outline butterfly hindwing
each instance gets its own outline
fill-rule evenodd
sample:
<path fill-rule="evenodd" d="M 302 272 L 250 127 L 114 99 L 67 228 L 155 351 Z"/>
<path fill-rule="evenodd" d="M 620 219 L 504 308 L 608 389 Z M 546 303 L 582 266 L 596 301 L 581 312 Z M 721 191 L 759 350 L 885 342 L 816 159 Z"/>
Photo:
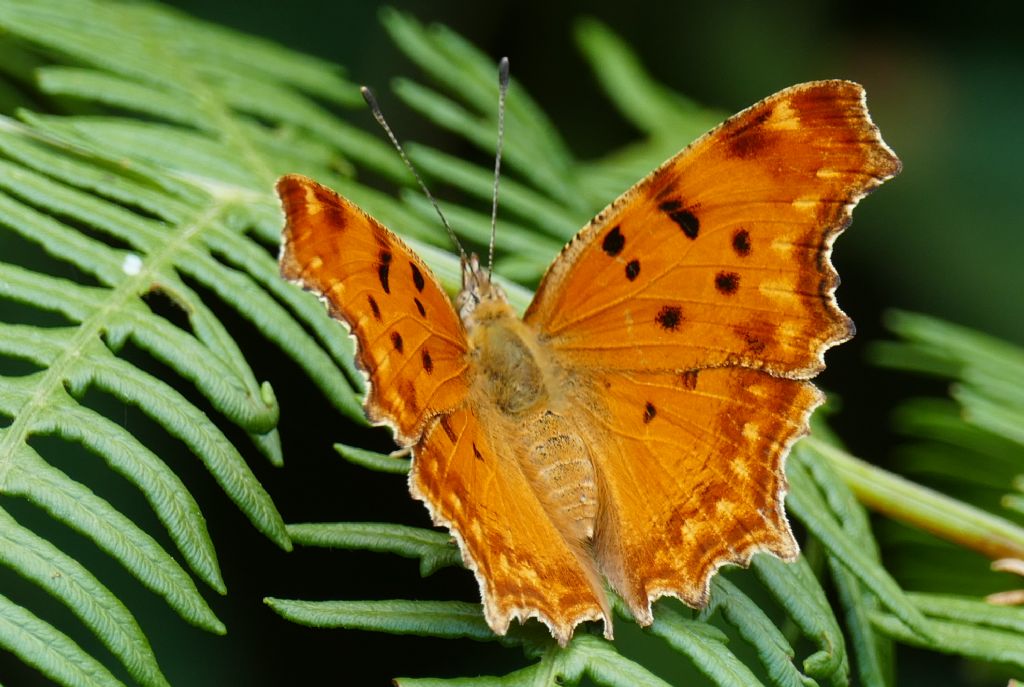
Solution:
<path fill-rule="evenodd" d="M 832 292 L 839 281 L 829 259 L 833 239 L 847 224 L 856 201 L 899 170 L 899 162 L 882 141 L 867 112 L 861 86 L 845 81 L 822 81 L 791 87 L 741 112 L 679 153 L 605 209 L 569 244 L 547 273 L 524 319 L 541 330 L 553 348 L 577 367 L 608 369 L 693 369 L 736 364 L 796 378 L 808 378 L 823 368 L 823 350 L 852 336 L 852 324 L 836 305 Z"/>
<path fill-rule="evenodd" d="M 738 368 L 716 368 L 682 374 L 611 372 L 598 376 L 595 387 L 601 391 L 582 405 L 581 420 L 594 436 L 591 454 L 597 466 L 603 503 L 594 538 L 596 555 L 600 568 L 643 625 L 651 622 L 650 602 L 665 594 L 675 596 L 694 607 L 705 606 L 711 575 L 724 563 L 747 565 L 753 552 L 768 551 L 788 561 L 799 553 L 782 507 L 785 488 L 783 462 L 792 442 L 806 432 L 807 419 L 822 397 L 810 383 L 771 376 L 761 371 Z"/>
<path fill-rule="evenodd" d="M 480 585 L 486 619 L 497 634 L 505 634 L 512 618 L 538 617 L 563 645 L 567 643 L 576 625 L 585 620 L 604 620 L 606 636 L 611 637 L 610 615 L 596 568 L 581 542 L 568 540 L 556 525 L 521 467 L 520 456 L 524 438 L 513 431 L 485 404 L 436 418 L 416 447 L 410 481 L 411 493 L 426 504 L 436 524 L 448 527 L 457 538 L 466 563 L 474 572 Z"/>
<path fill-rule="evenodd" d="M 366 406 L 370 421 L 390 423 L 403 446 L 415 443 L 430 417 L 461 405 L 466 395 L 466 339 L 463 327 L 447 295 L 425 264 L 398 237 L 333 191 L 301 175 L 283 176 L 276 184 L 286 215 L 281 261 L 282 274 L 325 299 L 333 316 L 345 322 L 357 341 L 357 361 L 369 378 L 370 386 Z"/>

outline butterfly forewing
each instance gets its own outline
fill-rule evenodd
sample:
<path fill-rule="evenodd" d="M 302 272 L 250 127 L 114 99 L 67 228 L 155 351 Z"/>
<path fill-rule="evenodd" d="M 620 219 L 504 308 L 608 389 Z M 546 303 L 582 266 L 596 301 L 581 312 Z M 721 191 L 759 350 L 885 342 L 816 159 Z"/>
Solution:
<path fill-rule="evenodd" d="M 580 368 L 688 370 L 735 364 L 806 379 L 823 367 L 823 350 L 850 337 L 853 325 L 837 307 L 832 293 L 838 281 L 829 258 L 833 238 L 848 224 L 852 207 L 864 194 L 898 171 L 900 163 L 882 141 L 868 116 L 860 85 L 842 81 L 825 81 L 791 87 L 738 114 L 678 154 L 612 204 L 575 238 L 547 273 L 524 319 L 541 330 L 554 349 Z"/>
<path fill-rule="evenodd" d="M 403 445 L 415 444 L 429 418 L 463 404 L 466 394 L 466 335 L 449 299 L 425 264 L 389 230 L 329 189 L 301 175 L 282 176 L 277 185 L 286 216 L 281 261 L 282 274 L 325 299 L 333 316 L 346 322 L 357 341 L 357 361 L 369 377 L 370 386 L 366 406 L 370 420 L 390 424 Z"/>

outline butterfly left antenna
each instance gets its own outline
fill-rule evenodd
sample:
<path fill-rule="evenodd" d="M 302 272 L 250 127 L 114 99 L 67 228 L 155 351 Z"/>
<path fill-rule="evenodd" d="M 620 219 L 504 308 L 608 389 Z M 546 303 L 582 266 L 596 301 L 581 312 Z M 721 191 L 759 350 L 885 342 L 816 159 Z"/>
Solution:
<path fill-rule="evenodd" d="M 492 204 L 491 227 L 488 256 L 488 277 L 493 276 L 494 253 L 500 172 L 500 166 L 502 154 L 504 130 L 504 118 L 506 97 L 510 79 L 509 70 L 509 61 L 507 57 L 503 57 L 499 64 L 499 91 L 497 144 L 496 149 Z"/>
<path fill-rule="evenodd" d="M 434 208 L 450 238 L 460 254 L 463 264 L 466 264 L 467 256 L 456 235 L 443 214 L 438 204 L 433 196 L 409 159 L 394 133 L 386 121 L 378 104 L 371 90 L 364 86 L 359 89 L 370 109 L 375 119 L 385 132 L 406 166 L 410 171 Z"/>

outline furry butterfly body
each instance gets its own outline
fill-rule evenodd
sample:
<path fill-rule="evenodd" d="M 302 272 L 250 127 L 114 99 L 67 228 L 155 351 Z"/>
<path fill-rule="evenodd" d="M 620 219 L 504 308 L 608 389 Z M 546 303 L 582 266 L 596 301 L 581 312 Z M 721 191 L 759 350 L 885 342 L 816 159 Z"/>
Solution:
<path fill-rule="evenodd" d="M 696 607 L 706 604 L 711 577 L 722 564 L 745 564 L 760 550 L 791 560 L 799 553 L 783 509 L 785 456 L 822 397 L 808 379 L 822 369 L 824 350 L 852 336 L 852 324 L 834 302 L 837 277 L 829 259 L 833 239 L 847 224 L 859 198 L 900 170 L 867 114 L 862 88 L 847 81 L 822 81 L 790 87 L 740 113 L 677 154 L 597 215 L 554 260 L 522 319 L 473 256 L 463 264 L 463 288 L 453 305 L 425 264 L 391 232 L 336 193 L 304 177 L 290 174 L 277 183 L 287 218 L 280 266 L 284 276 L 321 295 L 357 340 L 357 361 L 370 378 L 366 406 L 370 420 L 391 426 L 400 445 L 412 448 L 411 493 L 425 503 L 435 523 L 449 528 L 479 583 L 487 622 L 502 635 L 512 619 L 540 619 L 563 645 L 586 620 L 603 620 L 606 637 L 613 633 L 605 579 L 643 625 L 652 622 L 651 602 L 668 594 Z"/>

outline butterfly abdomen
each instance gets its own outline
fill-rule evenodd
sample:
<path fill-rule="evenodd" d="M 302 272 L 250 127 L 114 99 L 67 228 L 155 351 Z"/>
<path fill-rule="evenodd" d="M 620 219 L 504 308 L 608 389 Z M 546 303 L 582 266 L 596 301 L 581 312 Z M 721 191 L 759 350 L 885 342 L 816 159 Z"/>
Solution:
<path fill-rule="evenodd" d="M 598 506 L 595 470 L 587 445 L 576 426 L 566 418 L 546 409 L 519 428 L 524 440 L 524 470 L 559 530 L 571 541 L 584 541 L 593 537 Z"/>
<path fill-rule="evenodd" d="M 534 342 L 508 304 L 501 301 L 491 301 L 477 307 L 471 320 L 467 325 L 470 364 L 475 373 L 475 389 L 482 401 L 493 403 L 502 413 L 511 417 L 543 403 L 546 397 L 545 375 L 537 359 Z"/>

